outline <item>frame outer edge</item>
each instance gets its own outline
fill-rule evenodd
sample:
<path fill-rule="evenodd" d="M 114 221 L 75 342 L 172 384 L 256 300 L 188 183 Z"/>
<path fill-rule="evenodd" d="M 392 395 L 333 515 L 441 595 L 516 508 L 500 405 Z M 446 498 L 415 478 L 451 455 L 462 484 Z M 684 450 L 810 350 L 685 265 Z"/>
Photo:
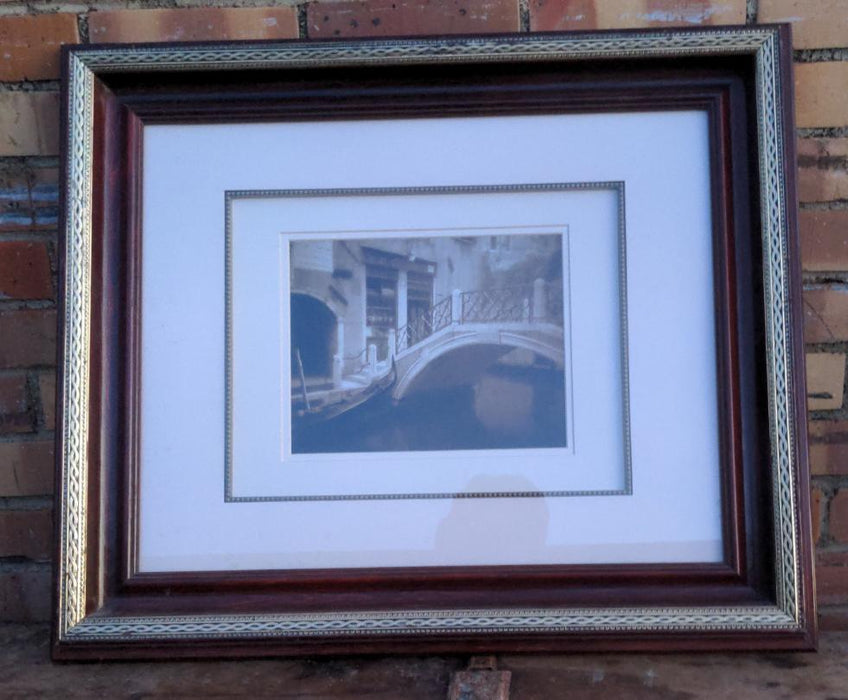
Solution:
<path fill-rule="evenodd" d="M 62 641 L 85 617 L 86 585 L 88 466 L 90 339 L 90 310 L 92 208 L 93 74 L 81 57 L 70 50 L 67 55 L 67 112 L 64 137 L 68 146 L 64 162 L 66 191 L 63 230 L 65 255 L 63 312 L 64 318 L 62 398 L 63 402 L 62 422 L 56 438 L 61 440 L 57 458 L 63 467 L 58 496 L 61 506 L 59 516 L 61 532 L 59 540 L 57 640 Z"/>
<path fill-rule="evenodd" d="M 798 633 L 804 620 L 799 534 L 797 480 L 797 416 L 788 403 L 798 390 L 791 374 L 790 288 L 787 284 L 787 184 L 781 177 L 785 154 L 781 145 L 787 125 L 782 123 L 780 30 L 774 27 L 759 27 L 745 31 L 683 32 L 661 36 L 651 32 L 606 37 L 606 48 L 586 48 L 594 41 L 581 36 L 573 43 L 545 36 L 504 43 L 498 55 L 498 39 L 475 38 L 476 51 L 464 58 L 456 53 L 461 42 L 443 41 L 428 47 L 416 40 L 378 42 L 366 48 L 346 42 L 319 45 L 316 65 L 342 65 L 358 61 L 393 64 L 440 61 L 525 60 L 572 60 L 577 58 L 666 56 L 674 54 L 747 54 L 756 56 L 756 88 L 764 268 L 767 356 L 775 534 L 777 607 L 713 609 L 708 606 L 673 611 L 637 610 L 621 619 L 615 629 L 696 631 L 700 629 L 750 631 L 777 629 Z M 130 618 L 86 617 L 86 585 L 87 525 L 90 345 L 91 297 L 93 89 L 96 72 L 184 69 L 302 67 L 307 63 L 306 46 L 282 46 L 277 52 L 267 45 L 252 45 L 226 58 L 208 46 L 183 49 L 142 47 L 69 50 L 67 54 L 67 113 L 63 137 L 67 139 L 63 233 L 65 238 L 63 372 L 61 387 L 63 410 L 57 438 L 61 447 L 56 456 L 63 474 L 58 489 L 60 532 L 57 571 L 57 642 L 112 640 L 117 630 L 131 628 L 128 639 L 182 639 L 206 632 L 227 638 L 226 627 L 240 618 L 228 615 Z M 423 625 L 421 612 L 399 610 L 387 615 L 408 632 L 504 630 L 495 617 L 511 613 L 520 618 L 519 629 L 541 631 L 526 617 L 535 613 L 554 615 L 542 628 L 561 632 L 594 629 L 608 616 L 593 608 L 581 624 L 578 610 L 516 611 L 512 610 L 438 611 Z M 340 638 L 347 633 L 361 634 L 386 615 L 364 612 L 360 614 L 252 615 L 236 635 L 250 638 L 287 634 Z"/>
<path fill-rule="evenodd" d="M 797 434 L 797 419 L 793 405 L 797 389 L 791 373 L 793 360 L 791 317 L 791 291 L 788 252 L 788 207 L 783 144 L 787 136 L 782 122 L 785 106 L 783 101 L 780 32 L 775 28 L 757 53 L 757 109 L 761 195 L 761 209 L 766 328 L 766 348 L 772 483 L 775 535 L 775 562 L 777 605 L 801 626 L 804 609 L 800 588 L 799 526 L 796 509 L 799 490 L 794 469 L 798 463 L 798 448 L 794 439 Z"/>

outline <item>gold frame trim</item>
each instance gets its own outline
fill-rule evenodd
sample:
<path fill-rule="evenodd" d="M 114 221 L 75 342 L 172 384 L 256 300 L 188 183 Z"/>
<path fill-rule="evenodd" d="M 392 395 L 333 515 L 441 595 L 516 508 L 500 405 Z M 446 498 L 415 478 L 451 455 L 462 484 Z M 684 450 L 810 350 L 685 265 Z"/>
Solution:
<path fill-rule="evenodd" d="M 369 42 L 260 43 L 218 47 L 208 45 L 86 48 L 69 52 L 66 172 L 66 264 L 65 271 L 63 416 L 61 426 L 60 539 L 57 641 L 164 640 L 187 638 L 346 637 L 359 634 L 419 634 L 516 632 L 659 631 L 803 631 L 805 626 L 797 512 L 798 487 L 794 470 L 796 461 L 794 399 L 797 389 L 791 376 L 792 340 L 788 319 L 790 290 L 786 256 L 787 198 L 781 147 L 781 67 L 778 57 L 779 31 L 768 26 L 725 30 L 560 36 L 537 35 L 443 40 L 393 40 Z M 92 160 L 94 77 L 114 71 L 215 70 L 302 68 L 372 64 L 472 63 L 498 61 L 544 61 L 742 54 L 756 56 L 758 136 L 767 339 L 767 366 L 773 478 L 777 605 L 746 607 L 523 609 L 446 610 L 344 613 L 122 617 L 86 616 L 87 462 L 91 314 Z"/>

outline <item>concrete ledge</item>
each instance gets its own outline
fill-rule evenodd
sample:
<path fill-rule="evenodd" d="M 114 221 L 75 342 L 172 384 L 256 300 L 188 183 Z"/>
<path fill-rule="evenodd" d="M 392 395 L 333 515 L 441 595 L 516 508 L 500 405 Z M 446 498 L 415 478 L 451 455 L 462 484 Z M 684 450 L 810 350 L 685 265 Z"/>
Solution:
<path fill-rule="evenodd" d="M 0 625 L 0 675 L 3 697 L 98 697 L 171 698 L 274 697 L 367 698 L 446 699 L 452 673 L 465 670 L 468 657 L 452 656 L 425 657 L 333 658 L 310 660 L 265 660 L 52 664 L 49 659 L 49 633 L 48 626 Z M 848 631 L 822 634 L 819 653 L 656 654 L 504 655 L 497 657 L 498 670 L 511 672 L 510 699 L 567 698 L 739 698 L 751 699 L 844 697 L 848 682 Z"/>

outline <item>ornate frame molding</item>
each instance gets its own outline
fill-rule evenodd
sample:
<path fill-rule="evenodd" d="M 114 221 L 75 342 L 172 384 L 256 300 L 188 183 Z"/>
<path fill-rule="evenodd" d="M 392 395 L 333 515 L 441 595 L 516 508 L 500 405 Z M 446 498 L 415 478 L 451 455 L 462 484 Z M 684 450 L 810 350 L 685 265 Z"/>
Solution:
<path fill-rule="evenodd" d="M 60 446 L 58 589 L 56 643 L 232 638 L 245 639 L 305 637 L 340 638 L 368 634 L 520 633 L 605 631 L 698 633 L 704 631 L 799 632 L 809 627 L 811 611 L 805 610 L 800 539 L 797 426 L 795 408 L 799 386 L 791 373 L 793 353 L 787 210 L 794 203 L 788 202 L 783 151 L 783 67 L 779 58 L 780 33 L 774 26 L 706 31 L 641 32 L 593 35 L 530 35 L 460 39 L 335 42 L 81 48 L 67 52 L 66 189 L 63 380 L 61 387 L 63 418 L 57 430 Z M 169 616 L 128 617 L 87 613 L 88 585 L 86 571 L 89 513 L 88 455 L 92 308 L 93 145 L 96 77 L 113 72 L 210 71 L 397 64 L 474 63 L 505 61 L 574 61 L 588 59 L 635 59 L 674 56 L 724 56 L 734 54 L 753 56 L 757 65 L 756 94 L 760 182 L 768 378 L 776 592 L 776 605 L 623 608 L 410 610 L 384 612 Z"/>

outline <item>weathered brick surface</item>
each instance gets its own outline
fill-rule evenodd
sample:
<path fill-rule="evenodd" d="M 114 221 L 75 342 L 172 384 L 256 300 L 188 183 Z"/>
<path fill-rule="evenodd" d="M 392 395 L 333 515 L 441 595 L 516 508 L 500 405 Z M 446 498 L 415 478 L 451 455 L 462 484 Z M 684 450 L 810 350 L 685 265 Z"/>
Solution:
<path fill-rule="evenodd" d="M 31 432 L 34 428 L 34 417 L 28 396 L 26 376 L 22 375 L 12 375 L 10 376 L 0 376 L 0 434 Z"/>
<path fill-rule="evenodd" d="M 848 596 L 848 562 L 832 562 L 824 563 L 820 561 L 816 567 L 816 584 L 817 600 L 820 605 L 837 605 L 845 603 Z"/>
<path fill-rule="evenodd" d="M 744 24 L 746 16 L 745 0 L 529 0 L 531 31 L 576 30 L 712 25 L 727 24 Z"/>
<path fill-rule="evenodd" d="M 25 442 L 0 442 L 0 497 L 37 496 L 48 496 L 52 494 L 54 459 L 54 447 L 52 441 L 27 441 Z"/>
<path fill-rule="evenodd" d="M 803 202 L 823 202 L 848 198 L 848 138 L 805 138 L 798 141 L 798 177 L 799 199 Z"/>
<path fill-rule="evenodd" d="M 58 154 L 59 146 L 58 128 L 59 114 L 59 95 L 55 92 L 1 92 L 0 97 L 0 156 L 46 156 Z"/>
<path fill-rule="evenodd" d="M 799 223 L 801 238 L 801 253 L 803 269 L 810 271 L 848 271 L 848 210 L 804 210 L 800 212 Z"/>
<path fill-rule="evenodd" d="M 0 46 L 4 47 L 0 54 L 0 80 L 8 81 L 56 79 L 60 73 L 60 46 L 64 44 L 77 43 L 79 39 L 76 14 L 58 13 L 33 16 L 10 16 L 0 18 Z"/>
<path fill-rule="evenodd" d="M 483 33 L 517 31 L 520 23 L 518 0 L 457 0 L 417 2 L 410 0 L 380 0 L 350 1 L 345 0 L 337 2 L 318 2 L 307 4 L 307 22 L 309 37 L 316 38 L 441 34 Z"/>
<path fill-rule="evenodd" d="M 843 404 L 843 391 L 845 376 L 846 358 L 845 354 L 837 353 L 808 353 L 806 357 L 807 390 L 808 406 L 809 410 L 832 410 L 841 408 Z"/>
<path fill-rule="evenodd" d="M 848 421 L 811 421 L 809 425 L 809 432 L 810 440 L 809 451 L 811 470 L 814 475 L 831 475 L 848 474 Z"/>
<path fill-rule="evenodd" d="M 7 556 L 22 557 L 36 561 L 45 561 L 50 558 L 52 542 L 52 511 L 48 509 L 38 509 L 36 510 L 0 510 L 0 556 Z"/>
<path fill-rule="evenodd" d="M 298 31 L 296 10 L 290 7 L 260 8 L 206 8 L 97 11 L 90 13 L 88 19 L 90 40 L 95 43 L 102 42 L 139 42 L 252 39 L 281 39 L 297 37 Z"/>
<path fill-rule="evenodd" d="M 795 70 L 796 119 L 797 127 L 838 127 L 848 125 L 848 92 L 845 88 L 848 83 L 848 61 L 819 62 L 796 64 Z"/>
<path fill-rule="evenodd" d="M 56 375 L 52 372 L 40 375 L 38 380 L 41 405 L 44 419 L 44 428 L 52 431 L 55 427 L 55 408 L 56 386 Z"/>
<path fill-rule="evenodd" d="M 37 622 L 51 620 L 51 600 L 52 582 L 49 567 L 0 573 L 0 620 L 8 622 Z"/>
<path fill-rule="evenodd" d="M 16 168 L 6 172 L 0 173 L 0 231 L 27 230 L 33 225 L 32 217 L 30 191 L 30 178 L 27 172 L 22 168 Z"/>
<path fill-rule="evenodd" d="M 792 22 L 793 46 L 798 49 L 848 46 L 848 14 L 844 0 L 759 0 L 757 20 L 762 23 Z"/>
<path fill-rule="evenodd" d="M 7 368 L 41 366 L 56 366 L 56 312 L 52 310 L 40 310 L 24 309 L 0 312 L 0 368 Z"/>
<path fill-rule="evenodd" d="M 848 490 L 840 490 L 830 499 L 829 514 L 829 534 L 837 543 L 844 544 L 848 543 Z"/>
<path fill-rule="evenodd" d="M 55 229 L 58 222 L 58 181 L 59 173 L 57 168 L 38 168 L 31 171 L 30 178 L 30 198 L 32 209 L 34 230 L 42 230 Z"/>
<path fill-rule="evenodd" d="M 49 257 L 45 244 L 19 241 L 0 241 L 0 299 L 49 299 L 53 294 Z"/>
<path fill-rule="evenodd" d="M 812 343 L 848 340 L 848 288 L 821 287 L 806 291 L 803 296 L 805 321 L 804 334 L 806 342 Z"/>
<path fill-rule="evenodd" d="M 813 546 L 817 545 L 821 537 L 822 515 L 823 506 L 826 500 L 822 491 L 816 487 L 811 490 L 811 511 L 812 533 Z"/>

